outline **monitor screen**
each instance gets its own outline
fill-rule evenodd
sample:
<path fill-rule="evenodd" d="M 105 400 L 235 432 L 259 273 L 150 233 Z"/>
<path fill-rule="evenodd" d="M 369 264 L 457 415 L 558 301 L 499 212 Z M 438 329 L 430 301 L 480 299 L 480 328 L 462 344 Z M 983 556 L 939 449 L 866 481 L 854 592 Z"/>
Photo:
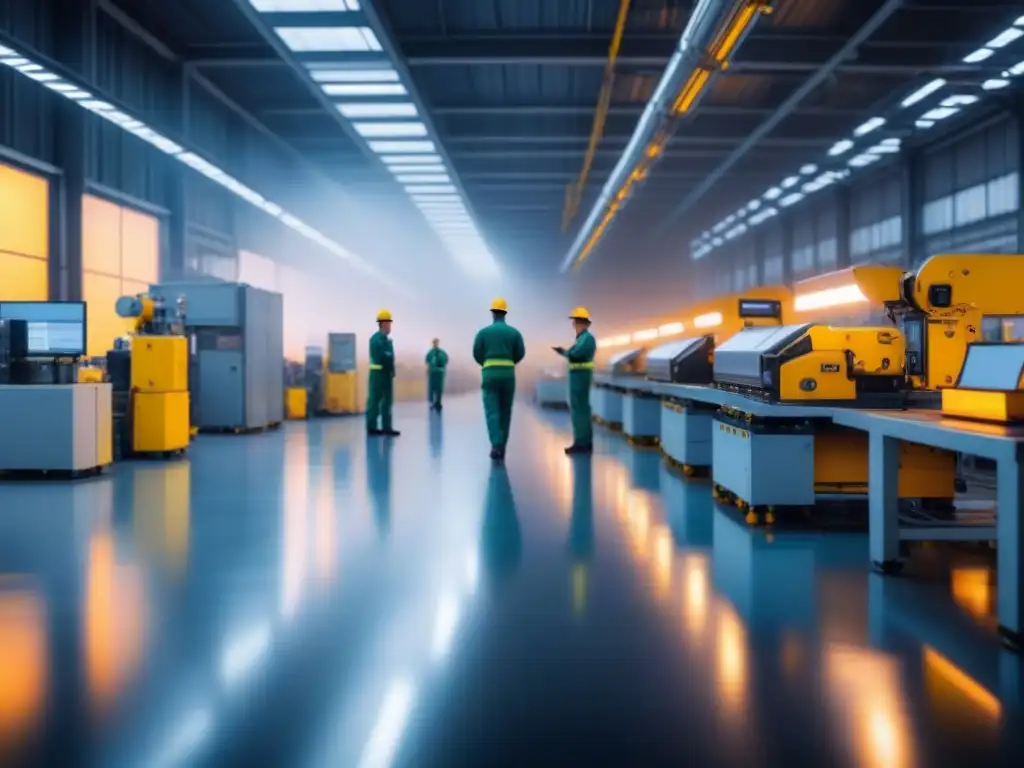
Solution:
<path fill-rule="evenodd" d="M 781 317 L 781 302 L 773 300 L 761 300 L 739 299 L 739 316 L 742 318 L 773 318 L 777 319 Z"/>
<path fill-rule="evenodd" d="M 86 342 L 86 306 L 84 302 L 0 302 L 0 319 L 26 320 L 28 340 L 27 357 L 71 357 L 84 355 Z"/>

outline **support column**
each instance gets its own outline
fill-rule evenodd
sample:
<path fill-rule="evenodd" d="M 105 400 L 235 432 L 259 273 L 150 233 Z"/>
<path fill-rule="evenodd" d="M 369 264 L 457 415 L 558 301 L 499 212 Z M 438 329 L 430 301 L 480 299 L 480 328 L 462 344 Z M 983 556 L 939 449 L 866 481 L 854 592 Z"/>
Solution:
<path fill-rule="evenodd" d="M 920 157 L 915 153 L 904 154 L 901 166 L 901 206 L 903 253 L 903 265 L 911 269 L 917 261 L 923 259 L 923 236 L 921 224 L 922 216 L 922 202 L 921 187 L 918 170 L 920 166 Z"/>
<path fill-rule="evenodd" d="M 1024 203 L 1024 105 L 1018 104 L 1015 114 L 1015 123 L 1016 129 L 1015 134 L 1018 159 L 1016 171 L 1018 176 L 1018 203 L 1017 226 L 1017 248 L 1019 253 L 1021 248 L 1024 248 Z"/>
<path fill-rule="evenodd" d="M 82 200 L 86 190 L 88 134 L 88 123 L 86 111 L 67 99 L 57 99 L 54 133 L 55 157 L 62 174 L 53 183 L 51 193 L 51 255 L 49 269 L 49 292 L 51 300 L 82 300 L 83 234 Z M 55 58 L 78 74 L 88 83 L 95 82 L 96 0 L 56 0 L 56 17 L 64 21 L 55 28 Z"/>
<path fill-rule="evenodd" d="M 781 217 L 780 225 L 781 229 L 783 262 L 782 269 L 782 283 L 787 286 L 791 287 L 793 283 L 792 255 L 793 247 L 793 224 L 791 216 L 785 215 Z"/>
<path fill-rule="evenodd" d="M 169 214 L 167 224 L 166 247 L 161 259 L 160 280 L 184 279 L 188 238 L 188 205 L 185 175 L 189 170 L 181 163 L 169 157 L 165 159 L 168 165 L 167 174 L 167 197 Z M 190 130 L 190 97 L 191 79 L 186 65 L 180 73 L 179 90 L 179 107 L 180 117 L 178 127 L 180 139 L 188 141 Z"/>
<path fill-rule="evenodd" d="M 851 264 L 850 240 L 851 230 L 850 190 L 848 186 L 841 186 L 836 190 L 835 197 L 836 215 L 837 269 L 847 269 Z"/>

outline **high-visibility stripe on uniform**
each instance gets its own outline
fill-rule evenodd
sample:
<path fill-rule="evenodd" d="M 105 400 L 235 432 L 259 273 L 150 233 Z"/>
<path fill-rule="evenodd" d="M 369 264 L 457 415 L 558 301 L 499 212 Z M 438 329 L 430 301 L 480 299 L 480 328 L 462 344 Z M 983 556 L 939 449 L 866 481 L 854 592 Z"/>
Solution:
<path fill-rule="evenodd" d="M 494 367 L 514 367 L 515 365 L 514 361 L 505 359 L 492 359 L 484 361 L 483 368 Z"/>
<path fill-rule="evenodd" d="M 370 364 L 369 368 L 371 371 L 378 370 L 383 370 L 383 366 L 379 364 Z"/>
<path fill-rule="evenodd" d="M 593 370 L 595 364 L 591 361 L 592 362 L 585 362 L 569 363 L 569 371 L 578 370 Z"/>

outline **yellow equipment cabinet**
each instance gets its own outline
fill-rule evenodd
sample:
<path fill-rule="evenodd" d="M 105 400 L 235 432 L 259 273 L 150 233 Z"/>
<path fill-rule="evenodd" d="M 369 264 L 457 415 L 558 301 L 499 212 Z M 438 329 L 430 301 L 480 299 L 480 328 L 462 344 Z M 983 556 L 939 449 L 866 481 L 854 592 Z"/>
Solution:
<path fill-rule="evenodd" d="M 1024 296 L 1018 288 L 1024 283 L 1024 257 L 1012 254 L 941 254 L 926 260 L 916 271 L 906 272 L 896 267 L 868 266 L 852 268 L 853 278 L 859 290 L 867 300 L 884 306 L 889 316 L 904 336 L 906 345 L 906 371 L 915 388 L 934 390 L 955 386 L 970 345 L 982 340 L 982 327 L 984 318 L 1004 318 L 1024 316 Z"/>
<path fill-rule="evenodd" d="M 188 387 L 188 342 L 183 332 L 184 306 L 179 302 L 176 319 L 169 319 L 162 301 L 142 296 L 120 298 L 115 309 L 121 317 L 136 319 L 136 327 L 128 354 L 130 367 L 128 405 L 132 454 L 170 454 L 185 451 L 191 439 L 190 416 L 190 397 Z M 108 355 L 108 366 L 117 369 L 117 355 L 123 357 L 126 350 L 116 349 Z"/>
<path fill-rule="evenodd" d="M 308 393 L 305 387 L 287 387 L 285 390 L 285 418 L 289 420 L 301 420 L 307 418 Z"/>
<path fill-rule="evenodd" d="M 1008 424 L 1024 422 L 1024 343 L 1015 342 L 1003 343 L 991 343 L 977 342 L 969 346 L 961 372 L 955 387 L 942 389 L 942 411 L 946 416 Z"/>
<path fill-rule="evenodd" d="M 323 407 L 326 414 L 333 415 L 357 414 L 361 411 L 359 399 L 359 381 L 356 362 L 356 335 L 349 333 L 328 333 L 327 355 L 324 367 L 323 386 Z"/>

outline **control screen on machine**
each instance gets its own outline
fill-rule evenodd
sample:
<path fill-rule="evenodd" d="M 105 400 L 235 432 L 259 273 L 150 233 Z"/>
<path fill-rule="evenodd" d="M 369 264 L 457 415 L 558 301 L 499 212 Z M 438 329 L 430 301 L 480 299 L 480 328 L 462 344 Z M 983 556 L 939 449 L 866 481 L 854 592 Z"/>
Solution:
<path fill-rule="evenodd" d="M 0 319 L 21 320 L 26 322 L 28 342 L 27 357 L 79 357 L 85 355 L 86 337 L 86 307 L 84 302 L 1 302 L 0 307 Z"/>

